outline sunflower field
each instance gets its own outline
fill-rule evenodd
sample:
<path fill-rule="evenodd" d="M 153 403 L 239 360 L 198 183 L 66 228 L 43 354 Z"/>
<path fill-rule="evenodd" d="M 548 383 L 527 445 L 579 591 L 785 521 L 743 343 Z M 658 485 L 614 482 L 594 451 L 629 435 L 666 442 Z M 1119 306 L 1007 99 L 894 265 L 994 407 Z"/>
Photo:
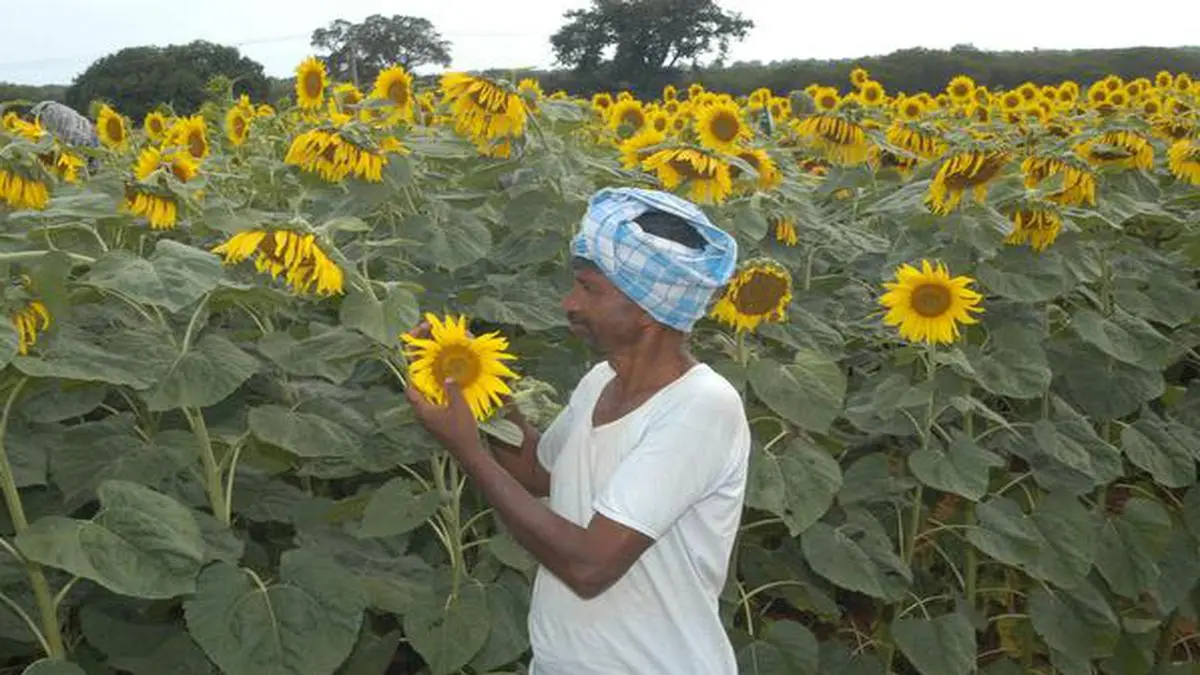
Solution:
<path fill-rule="evenodd" d="M 755 438 L 746 509 L 721 609 L 744 674 L 1190 674 L 1200 661 L 1200 274 L 1200 85 L 1184 72 L 990 90 L 961 75 L 936 92 L 891 92 L 860 68 L 849 81 L 735 96 L 694 85 L 643 101 L 621 91 L 585 99 L 542 91 L 536 81 L 447 73 L 426 89 L 397 66 L 362 88 L 330 80 L 317 59 L 298 64 L 294 98 L 272 103 L 235 99 L 219 81 L 202 109 L 180 115 L 165 105 L 138 121 L 96 102 L 97 147 L 67 145 L 36 120 L 0 109 L 0 296 L 8 319 L 0 328 L 0 646 L 5 672 L 37 674 L 340 675 L 521 673 L 530 653 L 524 622 L 535 565 L 412 413 L 402 392 L 409 377 L 437 397 L 434 374 L 458 377 L 493 442 L 516 442 L 498 393 L 543 429 L 596 358 L 569 335 L 559 302 L 571 283 L 566 248 L 593 191 L 616 184 L 671 190 L 695 200 L 740 242 L 740 270 L 692 337 L 693 350 L 741 389 Z M 427 315 L 438 328 L 428 340 L 404 336 Z"/>

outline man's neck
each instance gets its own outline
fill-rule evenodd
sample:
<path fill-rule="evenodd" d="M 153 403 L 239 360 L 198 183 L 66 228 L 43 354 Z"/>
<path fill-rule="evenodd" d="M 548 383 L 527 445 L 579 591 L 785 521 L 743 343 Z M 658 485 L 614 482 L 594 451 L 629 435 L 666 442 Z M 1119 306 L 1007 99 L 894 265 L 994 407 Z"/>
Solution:
<path fill-rule="evenodd" d="M 622 397 L 636 395 L 640 393 L 659 389 L 679 378 L 697 363 L 683 342 L 678 340 L 661 341 L 647 340 L 608 356 L 607 360 L 615 372 L 614 384 Z"/>

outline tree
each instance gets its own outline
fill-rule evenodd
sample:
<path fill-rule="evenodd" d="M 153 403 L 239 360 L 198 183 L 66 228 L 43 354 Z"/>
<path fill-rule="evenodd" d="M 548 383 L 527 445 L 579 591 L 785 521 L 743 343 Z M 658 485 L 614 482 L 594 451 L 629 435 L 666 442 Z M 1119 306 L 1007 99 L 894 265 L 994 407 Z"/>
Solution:
<path fill-rule="evenodd" d="M 222 75 L 233 81 L 233 95 L 248 94 L 252 100 L 264 100 L 268 93 L 268 83 L 262 64 L 242 56 L 236 48 L 198 40 L 184 45 L 129 47 L 98 59 L 73 81 L 64 94 L 65 103 L 79 112 L 86 112 L 92 100 L 104 100 L 135 121 L 140 120 L 158 104 L 165 103 L 180 115 L 194 113 L 207 97 L 206 85 L 214 76 Z"/>
<path fill-rule="evenodd" d="M 400 64 L 410 71 L 427 64 L 451 65 L 450 51 L 451 43 L 443 39 L 430 21 L 424 18 L 400 15 L 386 16 L 375 14 L 356 24 L 340 19 L 333 22 L 327 27 L 314 30 L 311 39 L 312 46 L 327 53 L 322 56 L 331 77 L 342 80 L 354 80 L 358 83 L 371 83 L 380 71 L 394 64 Z"/>
<path fill-rule="evenodd" d="M 666 72 L 686 63 L 696 68 L 702 57 L 716 51 L 718 63 L 724 59 L 733 40 L 743 39 L 754 24 L 737 13 L 723 11 L 714 0 L 593 0 L 591 8 L 570 10 L 563 15 L 568 21 L 551 38 L 557 61 L 582 75 L 614 81 L 625 79 L 634 87 L 648 87 Z M 612 49 L 612 60 L 604 61 L 604 54 Z"/>

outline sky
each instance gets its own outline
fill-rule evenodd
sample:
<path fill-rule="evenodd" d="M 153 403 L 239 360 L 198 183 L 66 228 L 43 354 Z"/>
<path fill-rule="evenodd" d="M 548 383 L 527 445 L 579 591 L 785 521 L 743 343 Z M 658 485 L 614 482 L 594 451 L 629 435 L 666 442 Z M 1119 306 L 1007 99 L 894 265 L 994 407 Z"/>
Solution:
<path fill-rule="evenodd" d="M 0 12 L 0 80 L 21 84 L 68 84 L 95 59 L 128 46 L 177 44 L 202 39 L 238 47 L 244 55 L 262 63 L 268 76 L 286 77 L 313 50 L 309 43 L 311 32 L 339 18 L 356 22 L 374 13 L 427 17 L 452 45 L 453 69 L 554 67 L 549 37 L 564 23 L 564 11 L 589 6 L 590 0 L 214 0 L 177 4 L 151 0 L 43 0 L 21 4 L 20 12 Z M 787 0 L 720 0 L 721 6 L 756 22 L 746 39 L 731 46 L 729 61 L 768 61 L 795 58 L 848 58 L 883 54 L 910 47 L 943 48 L 969 43 L 980 49 L 1055 49 L 1198 45 L 1200 5 L 1193 0 L 1163 0 L 1143 21 L 1129 4 L 1115 14 L 1075 0 L 1018 0 L 981 4 L 942 0 L 827 2 L 795 2 Z"/>

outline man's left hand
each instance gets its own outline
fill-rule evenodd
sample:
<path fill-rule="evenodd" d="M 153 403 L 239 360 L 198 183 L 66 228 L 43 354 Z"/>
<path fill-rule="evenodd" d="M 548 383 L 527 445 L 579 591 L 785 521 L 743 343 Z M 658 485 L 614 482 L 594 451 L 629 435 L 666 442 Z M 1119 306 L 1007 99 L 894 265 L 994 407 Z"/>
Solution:
<path fill-rule="evenodd" d="M 476 449 L 479 444 L 478 424 L 456 381 L 449 379 L 443 385 L 447 400 L 447 405 L 439 406 L 428 399 L 410 384 L 406 388 L 405 394 L 421 424 L 445 446 L 456 457 Z"/>

